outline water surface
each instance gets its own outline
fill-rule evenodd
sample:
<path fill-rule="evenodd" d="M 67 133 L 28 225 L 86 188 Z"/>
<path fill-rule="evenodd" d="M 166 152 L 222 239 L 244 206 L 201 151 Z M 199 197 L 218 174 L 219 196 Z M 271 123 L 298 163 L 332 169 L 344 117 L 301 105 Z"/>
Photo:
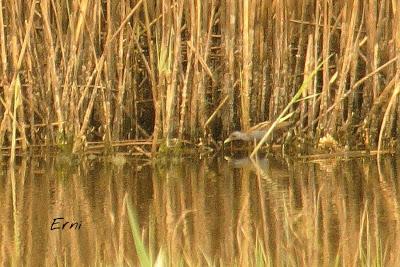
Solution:
<path fill-rule="evenodd" d="M 236 266 L 254 266 L 260 259 L 268 266 L 302 266 L 365 265 L 377 263 L 389 266 L 400 266 L 399 211 L 399 186 L 398 173 L 399 159 L 395 157 L 384 157 L 379 167 L 375 158 L 328 159 L 315 161 L 283 159 L 278 156 L 272 156 L 253 162 L 247 158 L 237 159 L 214 158 L 208 159 L 172 159 L 168 162 L 156 162 L 134 159 L 123 160 L 104 158 L 74 160 L 60 157 L 21 158 L 14 169 L 3 163 L 0 178 L 0 258 L 2 266 L 79 266 L 110 265 L 137 266 L 138 261 L 126 210 L 126 199 L 131 201 L 137 213 L 143 240 L 153 259 L 162 251 L 164 263 L 173 266 L 180 262 L 184 265 L 197 266 L 213 265 Z M 64 229 L 59 228 L 68 221 Z"/>

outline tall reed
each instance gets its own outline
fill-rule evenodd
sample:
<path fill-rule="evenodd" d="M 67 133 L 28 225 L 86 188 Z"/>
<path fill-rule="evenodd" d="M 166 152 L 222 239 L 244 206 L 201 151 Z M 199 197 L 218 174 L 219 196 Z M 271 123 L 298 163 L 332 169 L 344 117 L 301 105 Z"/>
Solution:
<path fill-rule="evenodd" d="M 210 137 L 216 140 L 222 139 L 235 128 L 246 129 L 261 121 L 276 119 L 318 62 L 332 54 L 336 55 L 325 63 L 302 96 L 313 100 L 291 106 L 291 111 L 296 111 L 295 119 L 302 122 L 296 125 L 315 140 L 329 133 L 344 144 L 376 147 L 380 138 L 382 146 L 399 136 L 397 111 L 394 107 L 397 86 L 398 30 L 398 11 L 394 1 L 327 1 L 323 0 L 277 1 L 272 4 L 268 0 L 238 2 L 209 0 L 205 1 L 171 0 L 104 1 L 71 1 L 59 3 L 55 1 L 7 1 L 0 2 L 0 50 L 1 100 L 0 146 L 9 146 L 15 140 L 17 149 L 26 149 L 28 145 L 43 145 L 72 142 L 75 152 L 84 150 L 88 141 L 101 141 L 109 145 L 115 141 L 127 139 L 146 139 L 152 136 L 152 151 L 156 152 L 159 140 L 165 140 L 168 146 L 174 145 L 174 139 L 197 141 L 201 137 Z M 13 119 L 13 82 L 19 74 L 21 82 L 21 95 L 22 103 Z M 12 120 L 17 120 L 16 135 L 12 135 Z"/>

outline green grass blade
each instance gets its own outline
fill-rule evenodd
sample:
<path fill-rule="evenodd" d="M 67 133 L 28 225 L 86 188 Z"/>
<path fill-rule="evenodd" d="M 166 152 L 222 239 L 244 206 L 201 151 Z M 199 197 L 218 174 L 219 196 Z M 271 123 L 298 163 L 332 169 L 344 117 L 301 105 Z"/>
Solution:
<path fill-rule="evenodd" d="M 137 254 L 140 262 L 141 267 L 151 267 L 152 265 L 151 260 L 149 257 L 142 240 L 141 240 L 138 222 L 136 215 L 131 203 L 128 199 L 127 204 L 127 208 L 129 220 L 131 228 L 131 230 L 135 245 Z"/>

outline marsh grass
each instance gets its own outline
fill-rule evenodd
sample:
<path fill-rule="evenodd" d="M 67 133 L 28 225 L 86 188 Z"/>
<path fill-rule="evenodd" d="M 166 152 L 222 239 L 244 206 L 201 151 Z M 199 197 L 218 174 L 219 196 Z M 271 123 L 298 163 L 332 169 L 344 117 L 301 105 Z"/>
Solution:
<path fill-rule="evenodd" d="M 128 200 L 126 203 L 126 196 L 124 200 L 124 205 L 126 205 L 128 214 L 129 221 L 132 233 L 132 235 L 135 245 L 136 252 L 140 262 L 140 265 L 144 267 L 149 267 L 153 266 L 152 262 L 146 249 L 141 238 L 140 231 L 140 229 L 138 225 L 137 217 L 134 210 L 133 211 L 132 205 Z"/>

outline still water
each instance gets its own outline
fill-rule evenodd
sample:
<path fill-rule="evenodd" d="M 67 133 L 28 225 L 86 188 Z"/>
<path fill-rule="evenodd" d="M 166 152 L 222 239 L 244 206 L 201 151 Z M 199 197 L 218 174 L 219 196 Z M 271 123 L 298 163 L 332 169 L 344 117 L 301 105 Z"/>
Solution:
<path fill-rule="evenodd" d="M 173 159 L 168 162 L 155 162 L 135 159 L 101 158 L 75 160 L 59 157 L 20 158 L 14 169 L 3 163 L 0 175 L 0 265 L 5 266 L 88 266 L 101 265 L 138 266 L 138 260 L 126 209 L 126 201 L 130 200 L 137 214 L 143 240 L 151 258 L 170 266 L 253 266 L 261 263 L 265 266 L 364 266 L 371 265 L 400 266 L 399 195 L 399 158 L 384 156 L 379 167 L 375 157 L 316 160 L 293 160 L 272 156 L 253 162 L 247 158 L 239 159 L 216 158 L 202 159 Z"/>

